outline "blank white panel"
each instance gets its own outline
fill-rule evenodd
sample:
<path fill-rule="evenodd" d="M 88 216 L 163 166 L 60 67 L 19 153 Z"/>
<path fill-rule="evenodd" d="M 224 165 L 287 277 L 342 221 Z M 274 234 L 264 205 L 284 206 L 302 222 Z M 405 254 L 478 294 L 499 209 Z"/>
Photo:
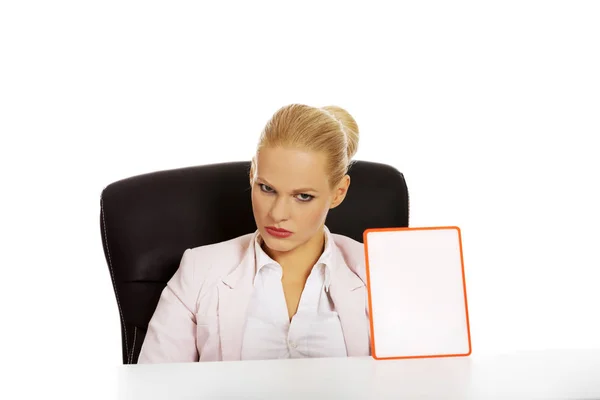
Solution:
<path fill-rule="evenodd" d="M 374 353 L 375 358 L 451 356 L 470 354 L 468 319 L 461 253 L 460 233 L 457 228 L 439 228 L 433 229 L 413 229 L 370 231 L 366 232 L 366 252 L 368 259 L 368 268 L 373 327 Z"/>

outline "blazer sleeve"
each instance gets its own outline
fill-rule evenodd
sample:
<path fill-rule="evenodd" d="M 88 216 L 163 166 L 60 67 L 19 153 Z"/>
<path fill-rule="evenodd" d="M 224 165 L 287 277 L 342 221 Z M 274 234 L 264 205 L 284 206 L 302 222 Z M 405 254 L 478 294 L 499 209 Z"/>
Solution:
<path fill-rule="evenodd" d="M 183 255 L 178 269 L 161 294 L 157 307 L 149 323 L 147 332 L 138 359 L 138 364 L 180 362 L 195 362 L 199 360 L 199 355 L 196 343 L 196 328 L 195 313 L 198 290 L 195 279 L 195 264 L 192 249 L 187 249 Z"/>

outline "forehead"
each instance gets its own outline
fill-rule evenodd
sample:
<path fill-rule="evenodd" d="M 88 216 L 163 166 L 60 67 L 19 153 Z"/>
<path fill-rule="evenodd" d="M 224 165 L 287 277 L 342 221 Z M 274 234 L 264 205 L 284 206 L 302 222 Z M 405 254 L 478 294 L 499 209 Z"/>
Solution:
<path fill-rule="evenodd" d="M 328 186 L 328 180 L 326 170 L 326 157 L 324 153 L 287 148 L 278 147 L 276 148 L 262 148 L 256 158 L 257 176 L 266 180 L 272 185 L 281 190 L 291 190 L 310 187 L 316 190 L 325 190 Z"/>

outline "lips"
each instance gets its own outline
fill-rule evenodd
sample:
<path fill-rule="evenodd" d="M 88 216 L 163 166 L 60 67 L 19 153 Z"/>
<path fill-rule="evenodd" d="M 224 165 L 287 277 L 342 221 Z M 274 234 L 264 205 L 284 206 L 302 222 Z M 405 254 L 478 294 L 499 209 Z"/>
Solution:
<path fill-rule="evenodd" d="M 271 226 L 269 226 L 265 228 L 267 229 L 275 232 L 284 233 L 292 233 L 289 231 L 284 229 L 278 228 Z"/>
<path fill-rule="evenodd" d="M 283 229 L 270 226 L 265 228 L 268 234 L 274 237 L 279 238 L 286 238 L 292 235 L 292 232 Z"/>

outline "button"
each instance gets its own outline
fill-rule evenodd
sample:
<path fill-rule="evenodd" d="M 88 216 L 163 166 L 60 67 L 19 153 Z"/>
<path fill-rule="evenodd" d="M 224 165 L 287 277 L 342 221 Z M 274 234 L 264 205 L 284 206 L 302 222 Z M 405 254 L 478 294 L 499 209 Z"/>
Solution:
<path fill-rule="evenodd" d="M 297 348 L 297 344 L 295 342 L 291 341 L 289 343 L 290 347 L 295 348 Z"/>

